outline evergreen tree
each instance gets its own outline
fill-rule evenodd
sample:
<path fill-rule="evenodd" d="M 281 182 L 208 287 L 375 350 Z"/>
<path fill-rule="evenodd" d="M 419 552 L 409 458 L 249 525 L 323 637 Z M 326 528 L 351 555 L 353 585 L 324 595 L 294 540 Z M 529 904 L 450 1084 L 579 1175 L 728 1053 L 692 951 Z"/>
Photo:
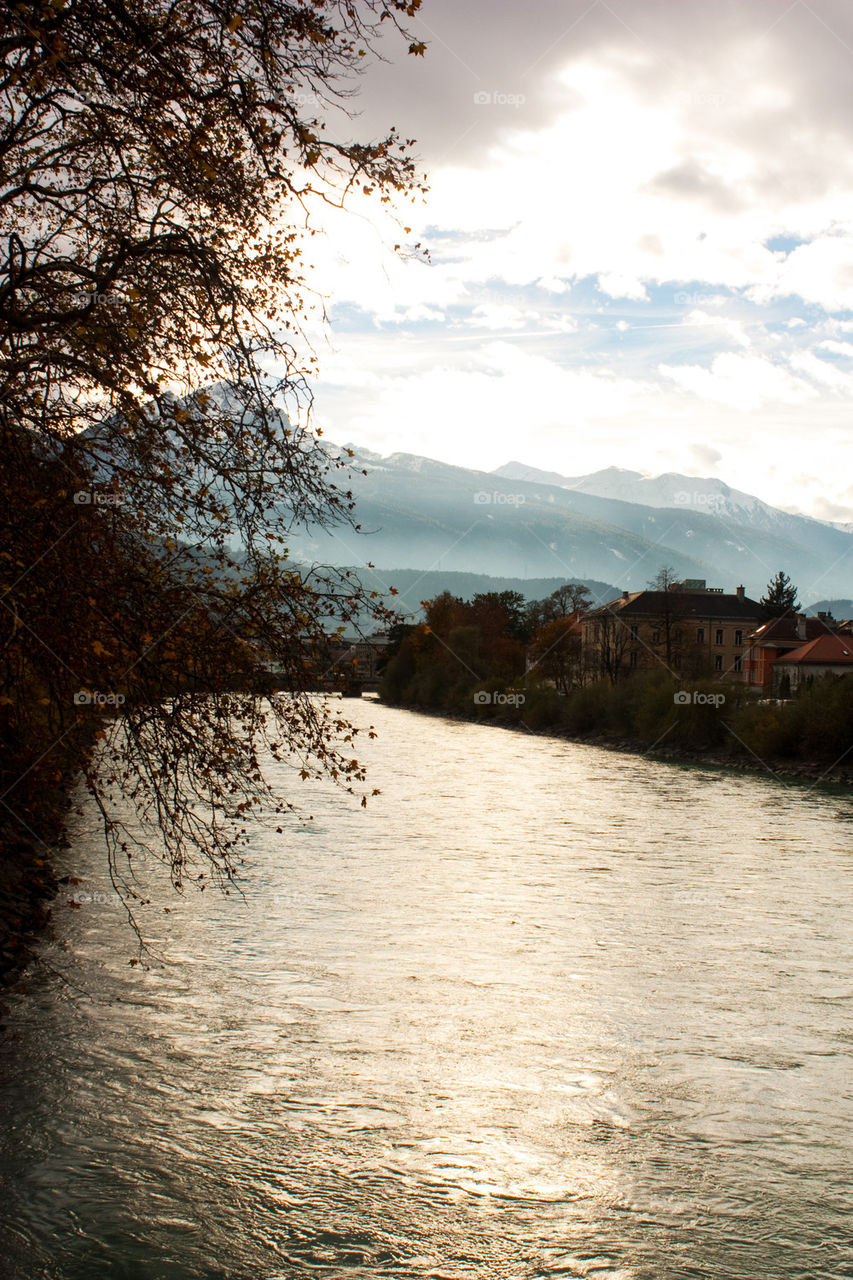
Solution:
<path fill-rule="evenodd" d="M 794 613 L 799 609 L 799 602 L 797 596 L 797 589 L 784 571 L 779 570 L 768 584 L 765 594 L 760 601 L 762 616 L 766 619 L 783 616 Z"/>

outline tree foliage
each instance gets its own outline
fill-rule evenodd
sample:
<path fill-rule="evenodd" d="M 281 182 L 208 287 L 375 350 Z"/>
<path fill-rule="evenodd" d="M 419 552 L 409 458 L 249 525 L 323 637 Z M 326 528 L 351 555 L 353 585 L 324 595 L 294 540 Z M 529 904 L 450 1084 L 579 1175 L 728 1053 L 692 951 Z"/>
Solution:
<path fill-rule="evenodd" d="M 759 603 L 762 611 L 762 616 L 766 619 L 781 617 L 794 613 L 799 609 L 798 592 L 788 575 L 780 569 L 769 582 L 766 590 Z"/>
<path fill-rule="evenodd" d="M 424 603 L 426 625 L 396 629 L 390 658 L 383 674 L 382 691 L 387 700 L 418 705 L 468 709 L 474 694 L 495 683 L 522 680 L 527 665 L 532 678 L 552 681 L 563 692 L 581 680 L 579 620 L 589 606 L 589 590 L 581 583 L 568 583 L 543 600 L 526 602 L 520 592 L 508 591 L 475 594 L 469 603 L 446 592 Z M 562 611 L 573 604 L 574 608 L 568 616 Z"/>
<path fill-rule="evenodd" d="M 523 599 L 517 592 L 477 594 L 470 603 L 445 592 L 424 604 L 426 624 L 413 629 L 404 637 L 396 653 L 387 664 L 381 686 L 382 694 L 390 701 L 448 709 L 469 704 L 474 693 L 493 681 L 507 681 L 524 672 L 525 650 L 522 635 L 524 623 Z"/>
<path fill-rule="evenodd" d="M 530 650 L 530 671 L 552 682 L 558 693 L 565 694 L 583 681 L 582 656 L 582 642 L 579 614 L 555 618 L 541 627 L 534 636 Z"/>
<path fill-rule="evenodd" d="M 305 523 L 353 522 L 351 495 L 338 477 L 347 462 L 324 449 L 309 425 L 308 359 L 301 333 L 306 281 L 302 255 L 318 200 L 342 205 L 353 191 L 389 202 L 420 190 L 408 142 L 392 131 L 376 141 L 345 140 L 322 119 L 348 98 L 384 27 L 400 33 L 420 1 L 148 0 L 20 0 L 0 16 L 0 91 L 5 112 L 0 142 L 0 419 L 3 444 L 0 708 L 4 815 L 37 836 L 36 796 L 85 762 L 88 785 L 104 815 L 112 873 L 129 902 L 135 891 L 121 854 L 132 856 L 138 821 L 164 836 L 163 855 L 177 886 L 193 875 L 229 881 L 250 808 L 283 809 L 291 802 L 271 793 L 261 766 L 265 754 L 298 756 L 304 777 L 327 772 L 350 788 L 365 781 L 346 722 L 306 693 L 323 684 L 327 634 L 371 606 L 370 594 L 343 574 L 294 563 L 287 551 L 292 530 Z"/>
<path fill-rule="evenodd" d="M 572 615 L 581 615 L 589 611 L 592 606 L 592 601 L 589 589 L 581 582 L 570 582 L 562 585 L 544 599 L 528 602 L 527 613 L 531 635 L 547 624 Z"/>

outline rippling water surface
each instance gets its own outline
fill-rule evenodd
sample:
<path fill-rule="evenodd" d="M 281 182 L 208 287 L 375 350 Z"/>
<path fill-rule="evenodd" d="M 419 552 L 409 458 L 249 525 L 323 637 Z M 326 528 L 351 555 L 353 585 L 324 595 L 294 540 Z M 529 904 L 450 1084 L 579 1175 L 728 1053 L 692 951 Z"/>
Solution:
<path fill-rule="evenodd" d="M 146 972 L 128 963 L 136 951 L 104 879 L 93 814 L 80 819 L 66 869 L 84 882 L 59 898 L 53 938 L 13 1003 L 3 1047 L 2 1105 L 8 1118 L 0 1158 L 3 1272 L 17 1278 L 338 1277 L 563 1277 L 636 1278 L 853 1277 L 851 1041 L 853 1037 L 853 798 L 747 776 L 687 768 L 481 726 L 447 723 L 363 702 L 350 711 L 381 734 L 361 748 L 383 793 L 365 812 L 328 787 L 306 792 L 314 818 L 277 835 L 258 828 L 243 899 L 193 894 L 177 900 L 155 886 L 147 918 L 167 963 Z"/>

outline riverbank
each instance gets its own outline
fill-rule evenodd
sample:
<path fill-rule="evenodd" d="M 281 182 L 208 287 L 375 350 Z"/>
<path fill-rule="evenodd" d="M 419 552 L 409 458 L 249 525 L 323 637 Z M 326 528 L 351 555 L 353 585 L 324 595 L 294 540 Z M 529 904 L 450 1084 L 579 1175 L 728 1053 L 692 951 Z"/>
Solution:
<path fill-rule="evenodd" d="M 784 784 L 791 782 L 805 782 L 853 789 L 853 747 L 843 761 L 827 766 L 826 762 L 772 759 L 767 760 L 717 751 L 703 751 L 661 743 L 650 746 L 628 738 L 597 733 L 581 735 L 556 728 L 532 728 L 517 717 L 506 715 L 484 717 L 480 715 L 430 709 L 421 706 L 391 703 L 404 710 L 439 719 L 490 726 L 538 737 L 545 737 L 668 762 L 709 767 L 727 771 L 772 777 Z"/>
<path fill-rule="evenodd" d="M 61 885 L 53 860 L 54 853 L 66 846 L 66 825 L 71 802 L 71 789 L 79 776 L 80 762 L 91 747 L 91 729 L 84 738 L 82 749 L 63 744 L 49 773 L 38 775 L 36 770 L 21 765 L 17 783 L 8 783 L 13 770 L 7 767 L 8 793 L 14 801 L 14 808 L 7 805 L 0 824 L 0 990 L 6 989 L 30 961 L 39 938 L 50 924 L 53 901 Z"/>
<path fill-rule="evenodd" d="M 0 860 L 0 989 L 6 986 L 31 959 L 34 942 L 50 921 L 52 900 L 58 888 L 58 882 L 47 853 L 39 853 L 40 845 L 15 838 L 9 831 L 0 831 L 0 840 L 3 844 L 3 854 Z"/>

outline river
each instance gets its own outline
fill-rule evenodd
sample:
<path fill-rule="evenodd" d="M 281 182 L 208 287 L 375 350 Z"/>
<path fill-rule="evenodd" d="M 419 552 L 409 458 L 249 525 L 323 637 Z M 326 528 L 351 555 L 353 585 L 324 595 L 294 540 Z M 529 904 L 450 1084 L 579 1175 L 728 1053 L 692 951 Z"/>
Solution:
<path fill-rule="evenodd" d="M 345 1277 L 593 1277 L 597 1280 L 853 1277 L 853 1087 L 853 797 L 750 775 L 677 765 L 489 727 L 433 719 L 363 701 L 346 704 L 358 723 L 374 722 L 380 735 L 360 748 L 381 793 L 364 811 L 329 785 L 303 785 L 304 820 L 253 833 L 244 897 L 167 891 L 154 875 L 144 921 L 162 959 L 148 968 L 132 964 L 134 941 L 105 880 L 94 812 L 76 818 L 63 868 L 82 883 L 63 889 L 38 960 L 13 996 L 3 1040 L 2 1273 L 21 1280 Z"/>

